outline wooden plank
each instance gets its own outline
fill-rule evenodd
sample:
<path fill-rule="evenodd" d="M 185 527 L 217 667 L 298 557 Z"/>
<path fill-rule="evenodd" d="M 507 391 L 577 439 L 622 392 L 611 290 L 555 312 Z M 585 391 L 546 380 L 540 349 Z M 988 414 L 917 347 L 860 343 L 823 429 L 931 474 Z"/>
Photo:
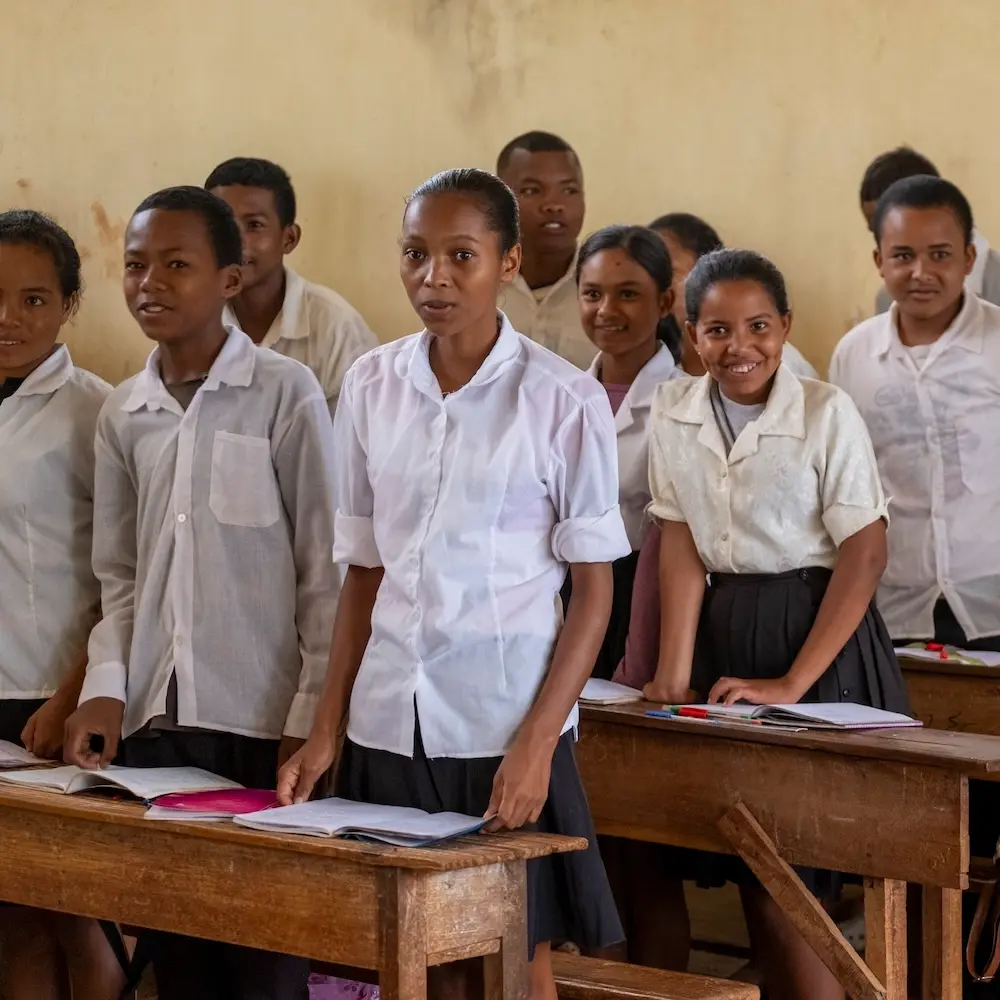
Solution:
<path fill-rule="evenodd" d="M 559 1000 L 610 1000 L 615 997 L 630 1000 L 759 1000 L 760 992 L 756 986 L 721 979 L 653 969 L 556 952 L 552 956 Z"/>
<path fill-rule="evenodd" d="M 497 954 L 487 956 L 484 960 L 484 1000 L 528 1000 L 529 992 L 528 935 L 526 924 L 527 904 L 527 890 L 526 867 L 523 863 L 504 865 L 503 908 L 503 932 L 501 946 Z"/>
<path fill-rule="evenodd" d="M 808 890 L 787 862 L 780 857 L 774 844 L 744 805 L 738 803 L 719 822 L 720 829 L 803 937 L 854 1000 L 886 1000 L 886 990 L 861 959 L 819 902 Z"/>
<path fill-rule="evenodd" d="M 427 952 L 434 958 L 428 964 L 441 964 L 442 956 L 476 957 L 497 951 L 504 931 L 504 896 L 506 885 L 506 865 L 498 864 L 481 868 L 425 876 Z M 458 957 L 447 957 L 446 961 L 456 961 Z M 475 919 L 470 921 L 469 914 L 475 913 Z"/>
<path fill-rule="evenodd" d="M 379 976 L 380 996 L 385 1000 L 427 1000 L 426 931 L 422 880 L 412 872 L 383 868 L 378 871 L 379 945 Z"/>
<path fill-rule="evenodd" d="M 923 1000 L 961 1000 L 963 949 L 961 892 L 926 885 L 923 890 Z"/>
<path fill-rule="evenodd" d="M 635 839 L 733 853 L 716 824 L 737 801 L 744 802 L 789 863 L 961 888 L 967 883 L 967 780 L 953 770 L 898 761 L 857 758 L 813 748 L 719 737 L 714 731 L 730 727 L 648 727 L 627 716 L 590 713 L 575 752 L 598 832 Z M 725 775 L 726 781 L 706 781 L 704 775 Z"/>
<path fill-rule="evenodd" d="M 865 961 L 872 973 L 884 986 L 887 1000 L 907 1000 L 906 883 L 895 880 L 865 879 Z"/>
<path fill-rule="evenodd" d="M 904 673 L 914 714 L 927 725 L 941 729 L 1000 737 L 1000 671 L 993 667 L 987 675 L 951 673 L 940 670 L 912 669 L 906 663 Z M 966 667 L 966 670 L 986 670 L 991 669 Z"/>

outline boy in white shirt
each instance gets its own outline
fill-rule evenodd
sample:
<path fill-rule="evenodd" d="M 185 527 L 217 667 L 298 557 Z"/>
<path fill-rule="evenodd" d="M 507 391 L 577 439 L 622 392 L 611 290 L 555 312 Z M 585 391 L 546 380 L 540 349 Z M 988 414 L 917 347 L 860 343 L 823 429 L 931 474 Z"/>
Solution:
<path fill-rule="evenodd" d="M 561 138 L 548 132 L 532 131 L 510 141 L 499 154 L 496 173 L 515 193 L 519 207 L 523 256 L 521 270 L 511 285 L 502 292 L 498 304 L 518 331 L 586 371 L 596 354 L 581 325 L 575 277 L 577 242 L 583 225 L 585 206 L 582 170 L 576 151 Z"/>
<path fill-rule="evenodd" d="M 116 758 L 127 766 L 199 766 L 253 788 L 275 788 L 277 767 L 308 735 L 325 671 L 339 578 L 333 565 L 332 427 L 322 389 L 306 366 L 255 346 L 240 330 L 222 325 L 223 304 L 240 290 L 241 234 L 225 202 L 195 186 L 154 193 L 138 207 L 126 230 L 124 289 L 130 310 L 147 336 L 158 343 L 143 371 L 114 390 L 101 410 L 96 433 L 93 563 L 101 585 L 103 618 L 92 632 L 80 706 L 66 724 L 66 761 L 94 769 Z M 160 1000 L 206 998 L 304 1000 L 309 969 L 304 960 L 167 934 L 148 934 Z"/>
<path fill-rule="evenodd" d="M 343 376 L 356 359 L 379 343 L 358 311 L 335 291 L 304 279 L 284 264 L 284 257 L 296 250 L 302 233 L 296 221 L 296 198 L 289 176 L 280 166 L 264 159 L 239 157 L 227 161 L 214 168 L 204 186 L 227 202 L 236 216 L 243 242 L 242 289 L 226 306 L 224 322 L 241 328 L 255 342 L 308 365 L 317 377 L 327 396 L 331 417 L 335 411 Z"/>

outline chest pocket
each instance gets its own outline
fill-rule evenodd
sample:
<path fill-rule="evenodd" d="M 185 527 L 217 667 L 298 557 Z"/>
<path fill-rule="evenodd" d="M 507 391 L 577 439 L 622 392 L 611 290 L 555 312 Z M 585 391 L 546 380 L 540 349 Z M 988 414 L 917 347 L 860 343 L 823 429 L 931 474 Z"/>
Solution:
<path fill-rule="evenodd" d="M 274 524 L 280 516 L 280 497 L 271 458 L 269 439 L 216 431 L 213 441 L 209 506 L 218 521 L 227 525 L 264 528 Z"/>

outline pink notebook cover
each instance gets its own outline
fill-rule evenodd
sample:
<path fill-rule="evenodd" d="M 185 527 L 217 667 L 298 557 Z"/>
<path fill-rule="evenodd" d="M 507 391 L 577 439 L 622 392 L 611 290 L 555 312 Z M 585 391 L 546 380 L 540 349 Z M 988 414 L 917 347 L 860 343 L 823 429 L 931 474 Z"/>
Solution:
<path fill-rule="evenodd" d="M 241 815 L 272 808 L 278 805 L 276 793 L 271 790 L 242 789 L 226 789 L 187 793 L 175 793 L 158 797 L 155 801 L 156 807 L 188 812 L 211 812 Z"/>

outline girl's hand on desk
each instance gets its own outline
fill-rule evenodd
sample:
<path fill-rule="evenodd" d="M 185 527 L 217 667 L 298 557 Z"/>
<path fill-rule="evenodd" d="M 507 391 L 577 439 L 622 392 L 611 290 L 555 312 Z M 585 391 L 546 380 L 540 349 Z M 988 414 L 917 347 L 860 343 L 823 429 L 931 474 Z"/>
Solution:
<path fill-rule="evenodd" d="M 803 694 L 796 690 L 787 677 L 768 679 L 749 680 L 727 677 L 723 677 L 718 680 L 710 692 L 708 701 L 711 705 L 719 703 L 729 706 L 741 701 L 759 705 L 766 704 L 796 704 Z"/>
<path fill-rule="evenodd" d="M 27 750 L 39 757 L 54 760 L 58 758 L 63 747 L 65 727 L 68 719 L 73 713 L 76 707 L 75 699 L 72 700 L 61 696 L 58 692 L 50 698 L 30 717 L 21 734 L 21 741 Z"/>
<path fill-rule="evenodd" d="M 644 685 L 642 693 L 644 700 L 663 705 L 676 705 L 697 703 L 698 699 L 697 692 L 690 688 L 682 691 L 673 691 L 654 680 Z"/>
<path fill-rule="evenodd" d="M 526 824 L 536 822 L 548 797 L 552 756 L 555 748 L 551 745 L 539 746 L 528 741 L 516 740 L 502 761 L 495 775 L 490 803 L 485 815 L 492 818 L 485 828 L 488 833 L 502 829 L 517 830 Z"/>
<path fill-rule="evenodd" d="M 285 806 L 308 801 L 318 781 L 333 766 L 336 755 L 337 740 L 314 733 L 287 761 L 279 770 L 277 787 L 277 796 L 281 805 Z"/>
<path fill-rule="evenodd" d="M 125 703 L 110 697 L 97 697 L 84 702 L 66 721 L 64 736 L 64 757 L 66 762 L 87 769 L 96 769 L 106 767 L 115 759 L 121 737 Z"/>

